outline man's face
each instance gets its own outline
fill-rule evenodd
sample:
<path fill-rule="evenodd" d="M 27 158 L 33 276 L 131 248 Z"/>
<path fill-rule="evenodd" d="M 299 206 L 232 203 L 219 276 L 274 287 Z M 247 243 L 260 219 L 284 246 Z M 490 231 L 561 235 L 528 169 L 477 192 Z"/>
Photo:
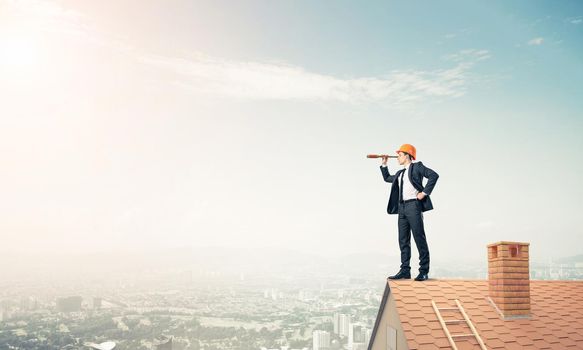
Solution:
<path fill-rule="evenodd" d="M 397 158 L 400 165 L 404 165 L 407 160 L 408 159 L 406 153 L 402 152 L 398 152 L 398 158 Z"/>

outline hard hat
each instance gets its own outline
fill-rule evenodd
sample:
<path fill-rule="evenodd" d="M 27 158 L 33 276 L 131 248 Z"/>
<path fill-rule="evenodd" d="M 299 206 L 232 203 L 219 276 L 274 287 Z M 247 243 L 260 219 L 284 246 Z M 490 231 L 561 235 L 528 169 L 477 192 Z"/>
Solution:
<path fill-rule="evenodd" d="M 404 152 L 410 155 L 414 161 L 416 158 L 416 149 L 413 145 L 409 144 L 404 144 L 396 151 L 397 155 L 399 152 Z"/>

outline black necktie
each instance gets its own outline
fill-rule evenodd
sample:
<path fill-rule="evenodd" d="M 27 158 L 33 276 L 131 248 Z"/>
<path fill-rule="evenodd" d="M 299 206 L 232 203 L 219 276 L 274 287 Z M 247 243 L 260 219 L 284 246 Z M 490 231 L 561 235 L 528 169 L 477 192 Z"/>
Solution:
<path fill-rule="evenodd" d="M 402 202 L 403 202 L 403 189 L 404 185 L 403 182 L 404 174 L 406 170 L 403 170 L 400 177 L 400 186 L 399 201 Z"/>

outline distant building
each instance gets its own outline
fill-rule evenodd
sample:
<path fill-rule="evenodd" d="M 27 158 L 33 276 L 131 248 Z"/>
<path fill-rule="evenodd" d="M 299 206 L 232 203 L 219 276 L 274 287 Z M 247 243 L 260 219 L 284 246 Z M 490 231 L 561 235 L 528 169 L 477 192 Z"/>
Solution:
<path fill-rule="evenodd" d="M 58 312 L 74 312 L 81 311 L 82 296 L 72 296 L 71 297 L 59 298 L 58 298 L 56 302 Z"/>
<path fill-rule="evenodd" d="M 10 319 L 11 317 L 11 312 L 10 314 L 11 309 L 8 302 L 7 301 L 4 301 L 0 302 L 0 321 L 4 321 L 4 322 Z"/>
<path fill-rule="evenodd" d="M 103 299 L 99 297 L 94 297 L 93 300 L 93 309 L 98 309 L 102 308 L 102 305 Z"/>
<path fill-rule="evenodd" d="M 317 330 L 313 332 L 313 350 L 318 350 L 329 349 L 330 347 L 330 333 L 326 331 Z"/>
<path fill-rule="evenodd" d="M 315 299 L 313 293 L 309 290 L 300 290 L 298 296 L 299 300 L 303 301 L 307 301 Z"/>
<path fill-rule="evenodd" d="M 348 350 L 355 350 L 366 349 L 372 331 L 362 324 L 358 323 L 350 324 L 349 330 L 348 343 Z"/>
<path fill-rule="evenodd" d="M 171 337 L 166 336 L 162 336 L 154 340 L 154 350 L 172 350 L 173 348 L 173 338 Z"/>
<path fill-rule="evenodd" d="M 334 316 L 334 333 L 339 335 L 343 337 L 348 337 L 349 335 L 349 328 L 351 321 L 350 315 L 335 313 Z"/>
<path fill-rule="evenodd" d="M 372 336 L 373 330 L 369 328 L 367 328 L 365 332 L 365 344 L 367 344 L 367 347 L 370 342 L 370 340 Z"/>
<path fill-rule="evenodd" d="M 23 311 L 27 311 L 36 310 L 38 307 L 38 301 L 34 298 L 30 296 L 26 297 L 22 297 L 20 301 L 20 310 Z"/>

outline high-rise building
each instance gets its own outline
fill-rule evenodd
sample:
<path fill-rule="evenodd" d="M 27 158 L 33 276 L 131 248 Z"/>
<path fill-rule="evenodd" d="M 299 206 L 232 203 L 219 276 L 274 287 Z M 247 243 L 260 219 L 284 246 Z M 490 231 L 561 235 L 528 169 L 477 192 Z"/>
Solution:
<path fill-rule="evenodd" d="M 30 303 L 29 298 L 25 297 L 21 297 L 20 304 L 20 310 L 23 311 L 28 311 L 30 306 Z"/>
<path fill-rule="evenodd" d="M 0 301 L 0 321 L 7 321 L 9 318 L 10 320 L 10 304 L 8 301 L 4 300 L 2 301 Z"/>
<path fill-rule="evenodd" d="M 367 327 L 364 338 L 364 343 L 368 345 L 369 341 L 370 343 L 370 338 L 372 335 L 372 329 L 368 328 Z"/>
<path fill-rule="evenodd" d="M 330 347 L 330 333 L 326 331 L 319 330 L 315 330 L 314 332 L 313 330 L 313 350 L 318 350 L 329 349 Z"/>
<path fill-rule="evenodd" d="M 350 322 L 350 315 L 335 313 L 334 316 L 334 334 L 337 334 L 343 337 L 348 337 L 348 333 Z"/>
<path fill-rule="evenodd" d="M 364 343 L 368 346 L 369 343 L 372 335 L 372 329 L 368 328 L 366 328 L 365 333 L 365 338 Z"/>
<path fill-rule="evenodd" d="M 349 335 L 349 327 L 351 322 L 350 319 L 350 315 L 335 313 L 334 316 L 334 333 L 339 335 L 343 337 L 348 337 Z"/>
<path fill-rule="evenodd" d="M 350 324 L 349 328 L 348 345 L 348 349 L 351 350 L 352 350 L 354 342 L 355 342 L 355 335 L 357 339 L 360 331 L 360 328 L 358 324 Z"/>
<path fill-rule="evenodd" d="M 38 307 L 38 300 L 31 296 L 24 297 L 23 295 L 20 300 L 20 311 L 32 311 L 37 309 Z"/>
<path fill-rule="evenodd" d="M 357 350 L 361 348 L 366 348 L 369 338 L 370 340 L 371 330 L 364 325 L 360 323 L 354 323 L 350 325 L 349 331 L 348 348 L 350 350 Z"/>
<path fill-rule="evenodd" d="M 7 321 L 9 318 L 9 312 L 8 308 L 0 305 L 0 322 Z"/>

